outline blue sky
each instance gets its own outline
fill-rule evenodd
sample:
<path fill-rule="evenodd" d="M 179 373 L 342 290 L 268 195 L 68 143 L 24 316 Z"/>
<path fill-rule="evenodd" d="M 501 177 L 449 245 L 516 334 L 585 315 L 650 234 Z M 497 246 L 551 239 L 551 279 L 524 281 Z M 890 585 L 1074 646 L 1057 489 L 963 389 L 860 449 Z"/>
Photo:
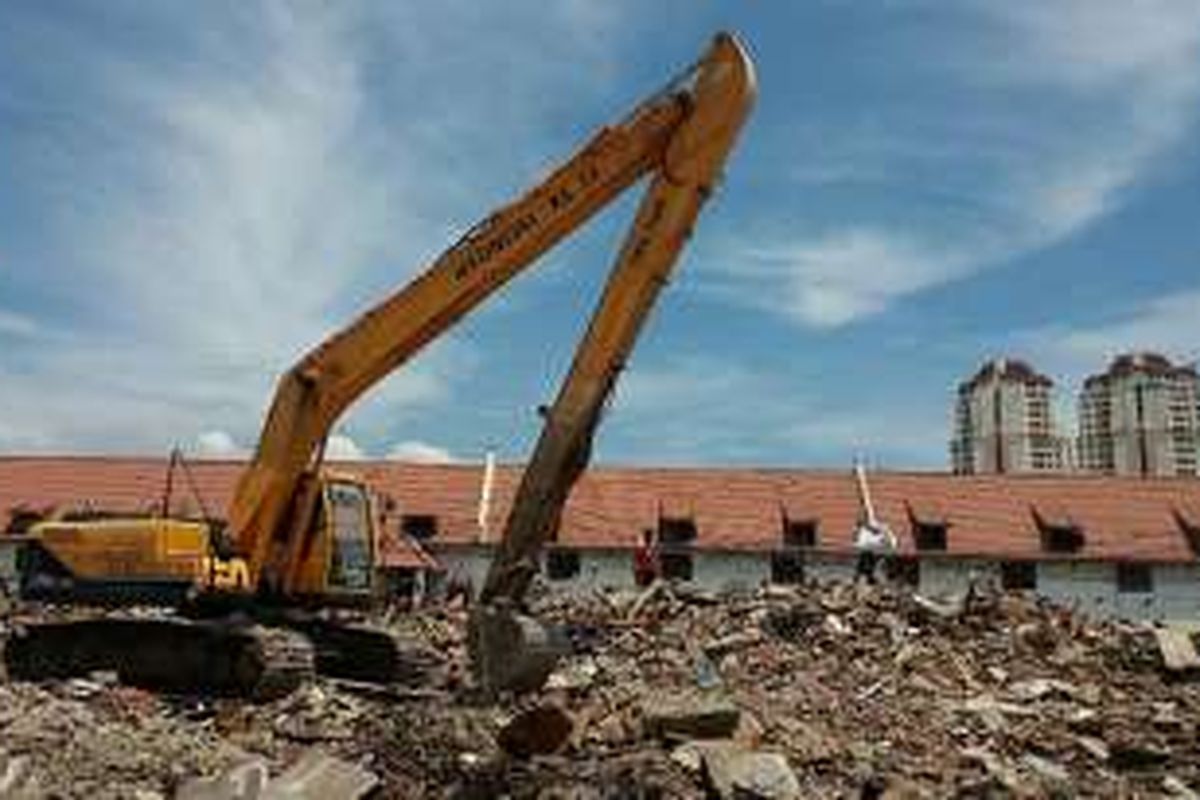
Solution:
<path fill-rule="evenodd" d="M 737 152 L 635 354 L 598 439 L 597 459 L 607 462 L 845 466 L 856 452 L 887 466 L 944 467 L 954 385 L 993 354 L 1021 355 L 1056 378 L 1065 413 L 1081 379 L 1121 350 L 1152 348 L 1191 362 L 1200 347 L 1200 1 L 835 2 L 287 3 L 4 0 L 0 33 L 0 452 L 163 452 L 177 442 L 193 453 L 235 452 L 252 446 L 276 376 L 310 346 L 412 276 L 453 239 L 695 58 L 717 28 L 738 30 L 756 58 L 761 98 Z M 537 430 L 536 406 L 552 398 L 632 209 L 634 191 L 350 410 L 331 449 L 349 455 L 476 459 L 490 447 L 509 460 L 522 458 Z"/>

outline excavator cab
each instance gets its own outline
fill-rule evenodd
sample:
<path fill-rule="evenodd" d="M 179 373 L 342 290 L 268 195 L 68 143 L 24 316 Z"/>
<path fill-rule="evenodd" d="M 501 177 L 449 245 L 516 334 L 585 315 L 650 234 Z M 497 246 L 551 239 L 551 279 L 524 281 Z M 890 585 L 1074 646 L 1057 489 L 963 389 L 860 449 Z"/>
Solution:
<path fill-rule="evenodd" d="M 370 498 L 363 484 L 340 480 L 326 483 L 323 498 L 328 544 L 328 560 L 326 584 L 329 591 L 341 591 L 355 593 L 368 593 L 372 587 L 373 563 L 373 530 Z"/>
<path fill-rule="evenodd" d="M 300 597 L 308 596 L 322 603 L 359 604 L 370 600 L 377 583 L 375 576 L 375 550 L 376 532 L 373 501 L 366 485 L 357 479 L 342 475 L 326 476 L 314 480 L 313 489 L 316 495 L 307 534 L 292 540 L 300 551 L 291 555 L 293 580 L 287 582 L 286 594 Z"/>

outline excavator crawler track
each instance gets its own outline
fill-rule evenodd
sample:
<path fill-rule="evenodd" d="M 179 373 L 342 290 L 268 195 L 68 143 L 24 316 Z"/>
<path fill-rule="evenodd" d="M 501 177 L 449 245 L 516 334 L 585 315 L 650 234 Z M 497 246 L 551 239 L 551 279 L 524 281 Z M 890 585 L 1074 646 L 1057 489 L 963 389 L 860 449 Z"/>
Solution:
<path fill-rule="evenodd" d="M 318 619 L 288 622 L 291 629 L 303 635 L 311 642 L 315 656 L 316 669 L 320 674 L 336 678 L 375 683 L 395 683 L 414 685 L 428 682 L 443 660 L 436 652 L 396 636 L 388 630 L 365 624 L 347 624 Z"/>
<path fill-rule="evenodd" d="M 114 671 L 123 683 L 166 692 L 238 696 L 267 700 L 288 694 L 315 674 L 314 652 L 306 637 L 294 631 L 221 621 L 194 621 L 182 619 L 99 618 L 53 622 L 17 627 L 4 644 L 4 659 L 10 678 L 35 681 L 84 675 L 96 671 Z"/>

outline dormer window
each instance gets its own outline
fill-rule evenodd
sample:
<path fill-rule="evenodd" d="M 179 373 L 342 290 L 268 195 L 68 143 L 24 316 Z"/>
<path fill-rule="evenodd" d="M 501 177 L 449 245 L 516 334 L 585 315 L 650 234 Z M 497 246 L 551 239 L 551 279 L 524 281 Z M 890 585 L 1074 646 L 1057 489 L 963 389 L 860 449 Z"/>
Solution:
<path fill-rule="evenodd" d="M 782 534 L 783 542 L 786 547 L 799 548 L 816 548 L 817 542 L 818 520 L 814 519 L 790 519 L 785 512 L 782 521 Z"/>
<path fill-rule="evenodd" d="M 438 530 L 438 519 L 435 515 L 421 514 L 406 514 L 401 516 L 400 527 L 401 533 L 419 541 L 424 541 L 436 537 Z"/>
<path fill-rule="evenodd" d="M 948 546 L 948 532 L 949 524 L 944 513 L 937 509 L 906 503 L 915 548 L 919 551 L 946 551 Z"/>
<path fill-rule="evenodd" d="M 1083 547 L 1085 539 L 1082 527 L 1063 511 L 1052 511 L 1048 512 L 1032 507 L 1032 513 L 1041 537 L 1042 548 L 1046 553 L 1067 554 L 1078 553 Z"/>
<path fill-rule="evenodd" d="M 945 551 L 947 547 L 947 525 L 943 523 L 918 522 L 913 523 L 913 535 L 916 549 L 920 551 Z"/>
<path fill-rule="evenodd" d="M 661 517 L 659 521 L 659 540 L 664 545 L 691 545 L 696 539 L 698 533 L 695 521 L 690 517 Z"/>
<path fill-rule="evenodd" d="M 1077 528 L 1071 527 L 1049 526 L 1042 531 L 1043 549 L 1051 553 L 1076 553 L 1082 548 L 1083 540 L 1082 534 Z"/>

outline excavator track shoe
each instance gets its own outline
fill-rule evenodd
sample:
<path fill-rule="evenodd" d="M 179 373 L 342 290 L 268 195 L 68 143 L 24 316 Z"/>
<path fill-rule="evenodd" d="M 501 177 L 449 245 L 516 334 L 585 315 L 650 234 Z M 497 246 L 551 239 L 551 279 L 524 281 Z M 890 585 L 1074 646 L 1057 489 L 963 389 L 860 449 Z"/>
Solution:
<path fill-rule="evenodd" d="M 4 660 L 10 679 L 36 681 L 84 676 L 97 671 L 115 672 L 122 683 L 170 693 L 247 697 L 266 701 L 288 694 L 315 675 L 313 650 L 303 636 L 287 630 L 171 619 L 119 619 L 105 618 L 36 624 L 17 628 L 4 644 Z"/>

